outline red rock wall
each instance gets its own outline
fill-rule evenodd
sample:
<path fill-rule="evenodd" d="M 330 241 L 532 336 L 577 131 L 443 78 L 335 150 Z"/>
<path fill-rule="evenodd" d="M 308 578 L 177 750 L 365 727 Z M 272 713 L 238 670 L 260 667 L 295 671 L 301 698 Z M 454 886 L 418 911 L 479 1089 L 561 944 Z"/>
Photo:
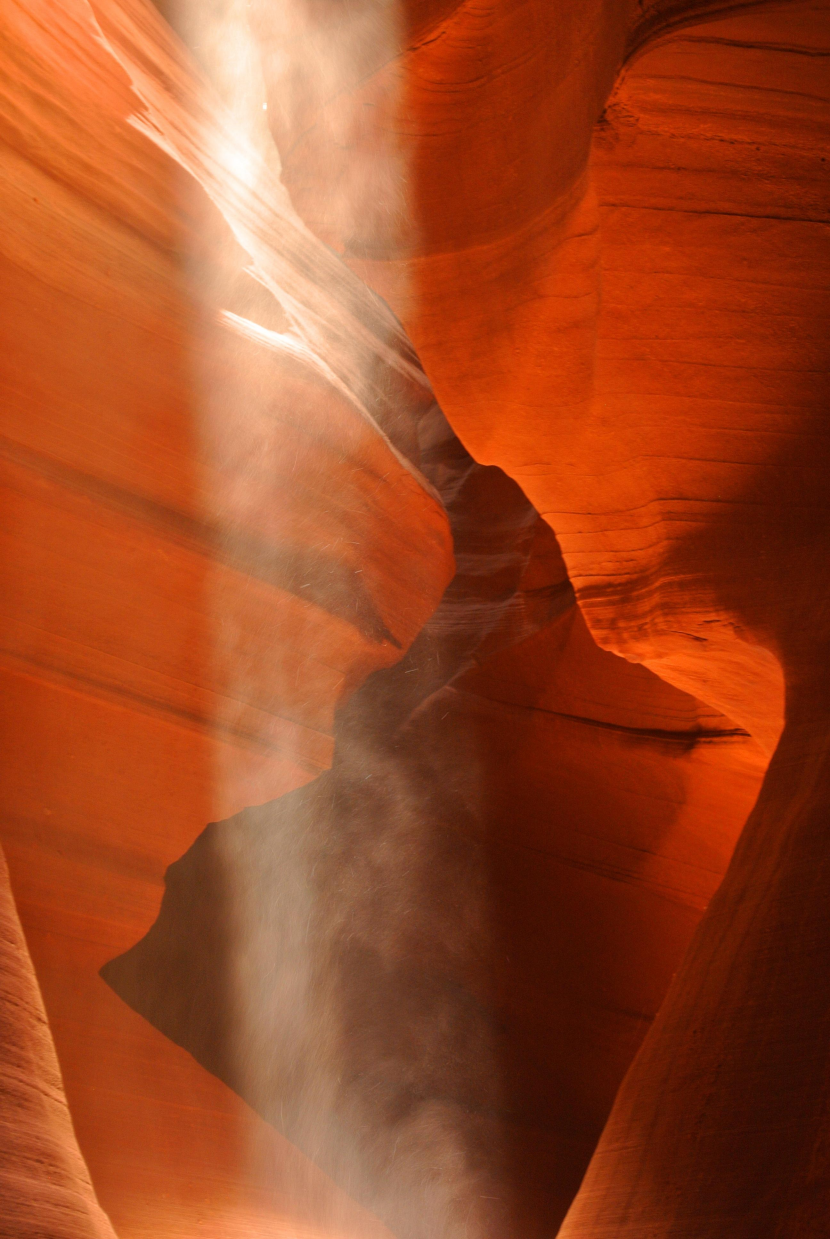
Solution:
<path fill-rule="evenodd" d="M 2 94 L 4 415 L 6 796 L 2 830 L 18 906 L 50 1020 L 79 1144 L 119 1236 L 269 1233 L 275 1223 L 330 1233 L 387 1233 L 348 1193 L 379 1210 L 398 1234 L 551 1235 L 567 1211 L 612 1105 L 613 1109 L 562 1236 L 821 1236 L 828 1213 L 824 854 L 826 625 L 827 8 L 820 4 L 593 6 L 430 4 L 360 10 L 333 34 L 355 51 L 331 63 L 322 90 L 308 75 L 308 9 L 255 3 L 250 12 L 251 141 L 267 144 L 258 83 L 298 220 L 267 157 L 259 173 L 223 136 L 239 82 L 200 38 L 198 7 L 166 13 L 201 60 L 218 100 L 152 9 L 142 3 L 9 4 L 5 5 Z M 345 1014 L 330 1074 L 348 1079 L 348 1122 L 374 1139 L 369 1179 L 335 1185 L 214 1077 L 104 987 L 97 969 L 136 944 L 157 916 L 165 867 L 185 854 L 209 820 L 300 788 L 329 766 L 339 708 L 346 787 L 394 750 L 447 793 L 417 839 L 422 866 L 410 884 L 372 843 L 343 862 L 373 868 L 386 902 L 359 884 L 324 889 L 322 958 Z M 316 235 L 399 312 L 449 422 L 475 460 L 504 469 L 554 530 L 581 610 L 544 611 L 565 570 L 540 532 L 521 582 L 461 559 L 448 612 L 434 611 L 453 572 L 447 512 L 421 471 L 432 397 L 403 332 Z M 436 975 L 447 994 L 471 993 L 499 1034 L 458 1054 L 449 1086 L 434 1068 L 456 1044 L 454 1017 L 429 1023 L 429 1052 L 413 1050 L 391 987 L 362 989 L 338 935 L 345 920 L 384 977 L 440 960 L 413 991 L 414 1026 Z M 433 827 L 470 793 L 476 826 L 460 839 L 484 874 L 453 939 L 435 893 L 451 889 Z M 382 1064 L 427 1104 L 463 1101 L 441 1128 L 442 1165 L 420 1173 L 435 1133 L 409 1140 L 372 1098 Z M 65 1176 L 91 1225 L 101 1225 L 46 1062 Z M 366 736 L 380 682 L 392 685 L 389 736 Z M 510 503 L 486 490 L 466 498 L 469 525 Z M 723 884 L 712 899 L 772 754 L 762 791 Z M 399 930 L 401 900 L 422 913 L 411 936 Z"/>
<path fill-rule="evenodd" d="M 795 5 L 699 25 L 644 50 L 622 77 L 594 152 L 603 219 L 607 341 L 600 346 L 599 378 L 612 412 L 654 440 L 657 421 L 677 416 L 690 462 L 665 474 L 676 494 L 695 496 L 693 537 L 663 551 L 661 571 L 672 583 L 688 637 L 648 634 L 660 660 L 649 665 L 697 688 L 738 719 L 746 701 L 756 715 L 759 738 L 774 714 L 761 682 L 726 652 L 723 629 L 766 645 L 782 662 L 787 683 L 786 728 L 729 874 L 713 902 L 649 1040 L 626 1082 L 564 1235 L 668 1234 L 721 1235 L 727 1222 L 731 1235 L 823 1235 L 830 1210 L 824 1046 L 827 1012 L 822 994 L 827 928 L 819 877 L 824 851 L 815 832 L 826 816 L 823 700 L 826 657 L 824 586 L 813 566 L 826 540 L 827 241 L 826 100 L 827 12 L 815 6 Z M 679 505 L 651 504 L 665 530 L 681 518 Z M 683 644 L 692 637 L 710 664 L 702 671 Z"/>
<path fill-rule="evenodd" d="M 632 22 L 624 39 L 629 57 L 587 151 L 591 121 L 561 93 L 553 49 L 568 45 L 569 18 L 550 14 L 559 38 L 545 36 L 545 15 L 513 24 L 512 12 L 459 7 L 408 53 L 403 133 L 419 134 L 413 253 L 364 254 L 353 244 L 351 261 L 399 307 L 451 423 L 476 457 L 507 469 L 555 529 L 586 620 L 599 644 L 646 665 L 742 724 L 771 754 L 787 716 L 787 728 L 744 843 L 624 1090 L 564 1234 L 820 1234 L 828 1215 L 823 1052 L 826 1013 L 819 976 L 826 967 L 826 924 L 806 856 L 822 813 L 827 591 L 818 565 L 826 558 L 827 222 L 827 6 L 789 4 L 725 11 L 708 20 L 680 6 L 658 6 Z M 593 23 L 577 35 L 582 54 L 567 81 L 584 99 L 603 74 Z M 475 166 L 488 170 L 480 194 L 453 193 Z M 540 140 L 549 100 L 563 131 Z M 503 145 L 494 116 L 520 118 Z M 601 27 L 613 47 L 621 10 Z M 539 59 L 545 59 L 546 85 L 530 85 Z"/>
<path fill-rule="evenodd" d="M 822 813 L 826 590 L 817 568 L 827 536 L 826 345 L 827 179 L 825 167 L 827 18 L 825 7 L 788 5 L 722 18 L 643 46 L 625 69 L 595 135 L 590 187 L 576 207 L 566 201 L 502 236 L 412 261 L 420 296 L 401 308 L 448 416 L 475 455 L 508 469 L 555 528 L 586 620 L 599 643 L 647 665 L 743 724 L 771 752 L 781 732 L 786 679 L 788 728 L 735 861 L 626 1083 L 563 1235 L 822 1234 L 828 1212 L 824 1051 L 825 910 L 806 856 Z M 441 335 L 442 305 L 456 307 L 451 341 Z M 530 161 L 533 147 L 518 138 L 514 154 Z"/>
<path fill-rule="evenodd" d="M 145 939 L 102 971 L 117 994 L 232 1087 L 400 1235 L 545 1234 L 557 1228 L 576 1189 L 622 1077 L 661 1001 L 758 791 L 766 760 L 747 734 L 651 674 L 595 647 L 576 609 L 554 538 L 540 521 L 520 589 L 474 654 L 475 666 L 458 676 L 449 656 L 482 613 L 482 597 L 505 578 L 504 555 L 493 554 L 523 523 L 505 524 L 505 478 L 487 469 L 471 476 L 461 494 L 504 504 L 471 520 L 460 498 L 451 507 L 461 573 L 421 637 L 398 666 L 373 678 L 338 717 L 333 770 L 297 792 L 211 827 L 168 872 L 161 913 Z M 433 689 L 419 706 L 410 684 Z"/>
<path fill-rule="evenodd" d="M 208 1220 L 246 1235 L 284 1215 L 309 1225 L 372 1228 L 372 1222 L 260 1123 L 222 1086 L 119 1002 L 96 975 L 101 965 L 140 938 L 157 913 L 164 872 L 211 819 L 299 786 L 330 764 L 333 709 L 370 670 L 398 659 L 437 602 L 452 570 L 446 519 L 439 505 L 383 436 L 305 360 L 268 351 L 215 320 L 218 308 L 249 313 L 258 286 L 240 271 L 246 259 L 200 188 L 128 121 L 141 107 L 123 71 L 100 41 L 88 5 L 4 5 L 2 123 L 3 203 L 2 277 L 3 387 L 3 837 L 16 896 L 59 1054 L 75 1126 L 101 1198 L 120 1235 L 179 1235 Z M 284 329 L 276 306 L 264 325 Z"/>
<path fill-rule="evenodd" d="M 9 887 L 6 863 L 0 852 L 0 1024 L 2 1055 L 0 1062 L 0 1096 L 3 1105 L 0 1132 L 3 1160 L 0 1172 L 0 1205 L 5 1233 L 18 1236 L 50 1235 L 58 1239 L 113 1239 L 114 1232 L 98 1204 L 73 1129 L 50 1031 L 31 961 Z"/>

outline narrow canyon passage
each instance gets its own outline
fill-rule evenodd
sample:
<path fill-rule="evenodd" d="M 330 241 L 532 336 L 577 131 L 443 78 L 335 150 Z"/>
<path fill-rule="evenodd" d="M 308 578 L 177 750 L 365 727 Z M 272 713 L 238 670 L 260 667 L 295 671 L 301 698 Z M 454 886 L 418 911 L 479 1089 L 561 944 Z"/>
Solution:
<path fill-rule="evenodd" d="M 830 15 L 822 0 L 723 4 L 252 0 L 7 0 L 1 7 L 2 364 L 4 800 L 0 836 L 9 871 L 0 923 L 0 1233 L 18 1239 L 314 1236 L 318 1239 L 821 1239 L 830 1234 L 830 928 L 827 889 L 828 206 Z"/>

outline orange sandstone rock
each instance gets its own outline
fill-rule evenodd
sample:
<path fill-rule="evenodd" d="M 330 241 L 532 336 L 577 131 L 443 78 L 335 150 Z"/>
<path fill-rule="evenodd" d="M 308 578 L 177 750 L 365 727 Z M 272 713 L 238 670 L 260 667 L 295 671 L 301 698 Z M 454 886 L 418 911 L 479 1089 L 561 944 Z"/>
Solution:
<path fill-rule="evenodd" d="M 446 515 L 423 477 L 309 347 L 289 330 L 284 312 L 243 269 L 250 259 L 200 185 L 130 121 L 146 109 L 85 3 L 4 6 L 0 130 L 5 224 L 2 237 L 3 533 L 4 840 L 17 898 L 53 1030 L 79 1139 L 101 1197 L 121 1236 L 183 1234 L 202 1220 L 244 1234 L 298 1214 L 308 1225 L 371 1228 L 374 1223 L 289 1149 L 274 1173 L 275 1137 L 215 1081 L 112 996 L 96 973 L 104 962 L 136 941 L 156 916 L 164 868 L 187 848 L 208 820 L 299 786 L 330 765 L 333 711 L 370 671 L 396 661 L 434 609 L 454 568 Z M 426 387 L 398 385 L 390 362 L 377 358 L 377 373 L 404 406 L 432 401 Z M 150 28 L 175 62 L 175 42 L 149 8 Z"/>
<path fill-rule="evenodd" d="M 0 1205 L 5 1233 L 23 1238 L 47 1234 L 58 1239 L 113 1239 L 114 1233 L 93 1192 L 88 1172 L 79 1150 L 65 1098 L 59 1066 L 37 982 L 10 891 L 5 861 L 0 851 L 0 1023 L 2 1054 L 0 1061 L 0 1155 Z"/>
<path fill-rule="evenodd" d="M 198 36 L 199 7 L 168 14 L 202 61 L 206 82 L 147 3 L 8 4 L 0 119 L 7 228 L 3 236 L 7 494 L 13 498 L 4 647 L 12 770 L 3 834 L 82 1149 L 121 1236 L 191 1234 L 194 1217 L 223 1234 L 267 1232 L 276 1215 L 350 1233 L 385 1232 L 202 1068 L 103 987 L 96 970 L 120 954 L 143 962 L 128 998 L 405 1235 L 551 1235 L 567 1209 L 613 1102 L 612 1114 L 561 1232 L 563 1236 L 822 1236 L 828 1214 L 826 1034 L 826 558 L 827 10 L 821 3 L 549 6 L 541 3 L 368 5 L 327 27 L 314 6 L 251 5 L 245 91 Z M 318 988 L 285 1081 L 235 1073 L 214 1054 L 216 1028 L 241 1017 L 209 960 L 229 946 L 231 917 L 213 941 L 207 887 L 155 918 L 165 866 L 186 875 L 210 840 L 268 834 L 275 821 L 303 836 L 301 879 L 315 894 L 306 929 L 242 940 L 242 961 L 274 960 L 295 935 Z M 422 471 L 442 424 L 401 327 L 319 240 L 324 241 L 399 312 L 449 422 L 476 461 L 509 474 L 555 532 L 565 563 L 512 485 L 493 470 L 475 471 L 448 437 L 435 475 L 462 551 L 453 583 L 448 518 Z M 239 846 L 240 911 L 255 918 L 284 880 Z M 146 948 L 166 927 L 185 967 L 147 972 Z M 204 983 L 212 1003 L 170 1016 L 169 977 L 177 998 Z M 290 792 L 290 796 L 213 829 L 189 850 L 208 819 Z M 256 1034 L 283 1034 L 272 990 Z M 284 193 L 261 113 L 282 154 Z M 481 551 L 474 530 L 504 518 Z M 771 753 L 763 788 L 729 863 Z"/>

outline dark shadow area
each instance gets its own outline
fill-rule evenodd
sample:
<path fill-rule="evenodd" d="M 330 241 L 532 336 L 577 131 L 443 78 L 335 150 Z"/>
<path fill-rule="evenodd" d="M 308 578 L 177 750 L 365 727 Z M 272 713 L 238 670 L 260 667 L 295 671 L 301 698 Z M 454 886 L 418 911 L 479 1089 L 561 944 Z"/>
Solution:
<path fill-rule="evenodd" d="M 505 1110 L 504 1027 L 497 1010 L 493 969 L 499 933 L 491 897 L 491 860 L 481 800 L 487 786 L 478 752 L 459 731 L 453 750 L 434 751 L 432 699 L 481 655 L 522 640 L 574 605 L 552 536 L 521 492 L 499 469 L 476 466 L 433 405 L 417 424 L 418 465 L 439 492 L 450 516 L 458 571 L 433 617 L 398 665 L 371 676 L 337 715 L 333 769 L 302 789 L 207 828 L 182 858 L 168 868 L 161 914 L 144 939 L 101 971 L 105 980 L 126 1002 L 226 1083 L 401 1235 L 463 1234 L 472 1199 L 479 1214 L 475 1230 L 506 1235 L 516 1227 L 520 1200 L 524 1234 L 542 1236 L 561 1216 L 561 1201 L 528 1218 L 526 1183 L 511 1197 L 515 1166 L 535 1178 L 535 1210 L 551 1170 L 527 1154 L 540 1133 L 517 1131 L 521 1157 Z M 554 571 L 520 587 L 539 533 Z"/>

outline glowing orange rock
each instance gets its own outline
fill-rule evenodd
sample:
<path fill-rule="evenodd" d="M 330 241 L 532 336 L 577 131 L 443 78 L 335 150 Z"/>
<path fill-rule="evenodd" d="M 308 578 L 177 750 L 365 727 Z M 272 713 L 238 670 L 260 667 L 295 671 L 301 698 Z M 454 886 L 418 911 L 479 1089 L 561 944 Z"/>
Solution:
<path fill-rule="evenodd" d="M 5 223 L 2 240 L 3 428 L 3 634 L 5 807 L 3 834 L 16 897 L 52 1025 L 78 1136 L 103 1201 L 121 1235 L 175 1234 L 201 1216 L 250 1231 L 278 1213 L 303 1215 L 306 1176 L 316 1182 L 317 1225 L 336 1212 L 346 1228 L 375 1225 L 289 1149 L 283 1189 L 273 1189 L 273 1146 L 241 1103 L 110 994 L 96 973 L 104 962 L 133 943 L 154 919 L 165 866 L 184 851 L 209 820 L 301 785 L 329 766 L 333 712 L 370 671 L 397 661 L 435 607 L 454 569 L 446 515 L 426 481 L 361 405 L 342 374 L 332 373 L 243 266 L 252 262 L 200 185 L 129 120 L 147 110 L 102 36 L 89 5 L 5 5 L 0 123 Z M 393 337 L 374 336 L 376 369 L 366 377 L 416 414 L 433 400 L 409 359 L 410 377 L 383 358 L 400 350 Z M 341 295 L 352 294 L 369 328 L 392 319 L 343 267 Z M 150 8 L 147 30 L 175 64 L 176 43 Z M 236 204 L 256 214 L 241 185 Z"/>
<path fill-rule="evenodd" d="M 705 17 L 716 5 L 427 4 L 342 29 L 352 51 L 309 88 L 303 19 L 282 6 L 252 5 L 268 122 L 282 152 L 289 203 L 273 165 L 242 137 L 149 4 L 6 5 L 7 75 L 0 100 L 5 221 L 3 240 L 7 492 L 15 504 L 7 545 L 5 668 L 10 770 L 4 836 L 19 905 L 52 1021 L 73 1115 L 100 1196 L 124 1238 L 187 1232 L 204 1216 L 221 1234 L 252 1233 L 305 1207 L 270 1183 L 271 1133 L 220 1084 L 102 987 L 97 968 L 136 944 L 154 921 L 166 865 L 186 852 L 208 819 L 287 792 L 313 805 L 333 786 L 348 796 L 337 863 L 320 868 L 323 975 L 342 1004 L 328 1079 L 345 1079 L 340 1120 L 370 1146 L 373 1182 L 356 1190 L 403 1232 L 549 1235 L 567 1207 L 625 1070 L 657 1009 L 561 1235 L 824 1236 L 828 1214 L 826 757 L 827 633 L 826 232 L 826 6 L 800 2 Z M 402 330 L 311 232 L 335 249 L 399 311 L 452 428 L 477 460 L 506 470 L 556 532 L 581 614 L 542 530 L 521 583 L 462 564 L 444 613 L 434 610 L 453 572 L 446 514 L 419 469 L 431 398 Z M 412 880 L 373 836 L 360 848 L 359 763 L 381 774 L 392 741 L 397 775 L 432 773 L 398 830 L 419 857 Z M 296 1154 L 289 1180 L 311 1175 L 318 1228 L 384 1232 Z M 330 762 L 335 709 L 374 671 L 345 721 L 341 767 L 304 788 Z M 372 1098 L 398 1096 L 402 1080 L 415 1099 L 405 1137 Z M 772 753 L 763 788 L 724 881 L 695 932 Z M 470 524 L 510 503 L 486 487 L 468 503 Z"/>

